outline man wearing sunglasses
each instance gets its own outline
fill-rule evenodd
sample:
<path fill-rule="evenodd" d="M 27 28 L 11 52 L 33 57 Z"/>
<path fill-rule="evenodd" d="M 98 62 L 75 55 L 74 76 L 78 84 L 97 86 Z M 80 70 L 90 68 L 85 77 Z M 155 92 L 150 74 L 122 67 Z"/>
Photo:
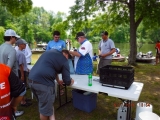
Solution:
<path fill-rule="evenodd" d="M 77 41 L 81 44 L 78 50 L 76 51 L 70 51 L 70 55 L 71 53 L 74 57 L 75 56 L 74 62 L 74 66 L 76 74 L 88 74 L 93 72 L 93 66 L 92 62 L 93 50 L 92 45 L 86 38 L 84 33 L 82 32 L 78 32 L 76 36 Z"/>
<path fill-rule="evenodd" d="M 47 51 L 51 49 L 56 49 L 60 51 L 61 51 L 66 48 L 66 43 L 62 40 L 60 40 L 60 32 L 58 31 L 54 31 L 53 34 L 53 40 L 49 41 L 48 46 L 47 44 L 46 51 Z"/>

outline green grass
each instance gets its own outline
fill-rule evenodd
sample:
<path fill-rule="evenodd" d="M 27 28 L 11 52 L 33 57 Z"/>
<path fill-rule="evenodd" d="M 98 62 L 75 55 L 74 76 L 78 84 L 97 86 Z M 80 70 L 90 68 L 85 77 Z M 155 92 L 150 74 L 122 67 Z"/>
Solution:
<path fill-rule="evenodd" d="M 117 114 L 117 107 L 115 107 L 115 103 L 117 106 L 121 104 L 121 102 L 119 99 L 102 94 L 98 94 L 97 105 L 96 109 L 91 112 L 92 113 L 87 113 L 79 110 L 73 107 L 72 102 L 69 103 L 61 108 L 57 110 L 57 108 L 59 104 L 58 99 L 57 97 L 54 104 L 55 108 L 55 112 L 56 120 L 116 120 Z M 142 92 L 140 96 L 139 101 L 135 102 L 133 102 L 132 115 L 132 119 L 135 118 L 136 107 L 136 103 L 139 102 L 147 102 L 152 104 L 153 106 L 153 110 L 156 114 L 160 115 L 160 105 L 159 101 L 160 97 L 160 64 L 154 66 L 150 64 L 140 64 L 139 62 L 138 66 L 134 67 L 135 69 L 135 81 L 144 83 L 144 86 Z M 19 110 L 23 110 L 25 111 L 24 115 L 21 116 L 16 119 L 19 120 L 39 120 L 39 117 L 38 106 L 37 102 L 34 98 L 32 102 L 33 103 L 31 106 L 26 108 L 22 107 L 18 107 Z M 128 63 L 122 62 L 114 62 L 111 64 L 116 65 L 125 65 Z M 93 75 L 97 75 L 95 71 L 96 71 L 97 62 L 94 62 L 94 71 Z M 68 99 L 71 98 L 71 88 L 68 88 Z M 30 89 L 28 90 L 27 91 L 27 97 L 31 97 Z"/>

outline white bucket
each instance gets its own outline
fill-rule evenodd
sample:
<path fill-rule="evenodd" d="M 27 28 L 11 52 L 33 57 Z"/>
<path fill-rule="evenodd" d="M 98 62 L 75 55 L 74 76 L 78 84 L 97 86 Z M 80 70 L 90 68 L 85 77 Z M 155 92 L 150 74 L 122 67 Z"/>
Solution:
<path fill-rule="evenodd" d="M 159 116 L 156 114 L 152 112 L 146 111 L 139 113 L 139 120 L 160 120 Z"/>
<path fill-rule="evenodd" d="M 138 104 L 137 102 L 136 113 L 136 119 L 134 120 L 139 120 L 138 117 L 139 113 L 145 111 L 153 112 L 152 111 L 153 108 L 151 104 L 144 102 L 139 102 Z"/>

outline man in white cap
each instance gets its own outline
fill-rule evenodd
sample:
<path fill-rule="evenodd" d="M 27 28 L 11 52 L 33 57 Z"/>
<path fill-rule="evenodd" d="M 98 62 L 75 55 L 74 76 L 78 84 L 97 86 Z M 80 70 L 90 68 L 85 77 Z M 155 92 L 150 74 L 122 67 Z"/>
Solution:
<path fill-rule="evenodd" d="M 92 62 L 93 50 L 92 44 L 87 40 L 85 34 L 83 32 L 79 32 L 76 34 L 76 38 L 75 39 L 81 44 L 78 50 L 76 51 L 70 51 L 69 53 L 73 55 L 74 57 L 75 55 L 74 64 L 75 72 L 76 74 L 80 74 L 83 75 L 88 74 L 93 72 L 93 66 Z"/>
<path fill-rule="evenodd" d="M 16 50 L 11 46 L 15 43 L 18 36 L 14 30 L 10 29 L 9 29 L 5 31 L 4 36 L 5 43 L 3 43 L 0 47 L 0 63 L 4 64 L 10 67 L 13 72 L 18 76 L 17 62 L 16 59 Z M 15 115 L 18 116 L 22 115 L 25 112 L 21 111 L 15 111 Z M 18 99 L 14 102 L 19 103 L 20 103 L 22 99 L 22 97 L 19 98 L 21 99 Z M 24 91 L 23 95 L 25 93 Z M 22 93 L 20 96 L 22 95 L 23 97 Z"/>
<path fill-rule="evenodd" d="M 16 41 L 16 37 L 18 36 L 14 30 L 10 29 L 9 29 L 5 31 L 4 36 L 5 43 L 3 43 L 0 47 L 0 63 L 1 63 L 5 64 L 11 68 L 14 73 L 18 76 L 18 74 L 16 62 L 16 52 L 14 48 L 12 46 Z"/>

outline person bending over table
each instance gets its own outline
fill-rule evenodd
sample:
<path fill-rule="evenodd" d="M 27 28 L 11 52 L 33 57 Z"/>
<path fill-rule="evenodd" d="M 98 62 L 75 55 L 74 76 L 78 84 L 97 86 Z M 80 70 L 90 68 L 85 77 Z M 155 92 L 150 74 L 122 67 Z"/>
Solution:
<path fill-rule="evenodd" d="M 92 44 L 87 40 L 84 33 L 82 32 L 78 32 L 76 36 L 76 39 L 81 45 L 77 51 L 69 51 L 70 54 L 74 56 L 75 56 L 74 65 L 75 72 L 76 74 L 80 74 L 83 75 L 88 74 L 93 72 L 93 66 L 92 62 L 93 50 Z"/>
<path fill-rule="evenodd" d="M 57 83 L 61 85 L 64 83 L 67 85 L 71 85 L 75 82 L 74 81 L 70 76 L 70 73 L 68 61 L 66 57 L 60 51 L 55 49 L 51 49 L 51 50 L 44 52 L 40 57 L 31 70 L 29 76 L 29 86 L 34 94 L 38 101 L 39 110 L 40 114 L 40 119 L 42 120 L 46 120 L 50 119 L 51 120 L 55 120 L 55 118 L 53 110 L 53 104 L 55 97 L 55 81 L 54 81 L 56 78 Z M 60 73 L 62 73 L 62 77 L 63 81 L 61 80 L 59 80 L 58 75 Z"/>

